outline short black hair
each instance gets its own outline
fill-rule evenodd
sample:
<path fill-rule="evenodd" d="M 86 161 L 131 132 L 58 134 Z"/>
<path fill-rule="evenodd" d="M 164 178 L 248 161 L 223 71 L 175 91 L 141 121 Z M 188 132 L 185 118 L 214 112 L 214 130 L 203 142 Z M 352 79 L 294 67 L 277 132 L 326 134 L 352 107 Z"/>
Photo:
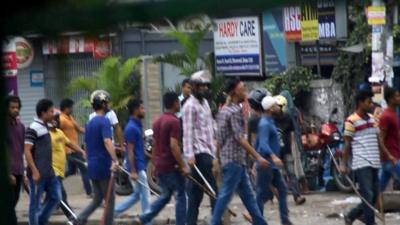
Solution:
<path fill-rule="evenodd" d="M 39 101 L 36 106 L 36 113 L 38 117 L 42 117 L 41 116 L 43 112 L 47 112 L 50 108 L 54 106 L 53 102 L 51 100 L 47 99 L 43 99 L 39 100 Z"/>
<path fill-rule="evenodd" d="M 177 94 L 174 92 L 168 92 L 164 94 L 163 99 L 163 103 L 165 108 L 167 109 L 171 109 L 176 101 L 180 102 L 179 101 L 179 98 Z"/>
<path fill-rule="evenodd" d="M 396 95 L 396 94 L 398 90 L 397 90 L 394 88 L 386 86 L 384 90 L 384 98 L 387 104 L 389 104 L 389 100 Z"/>
<path fill-rule="evenodd" d="M 139 99 L 132 99 L 130 100 L 129 101 L 127 106 L 128 110 L 128 111 L 130 115 L 143 104 L 143 101 Z"/>
<path fill-rule="evenodd" d="M 229 95 L 230 92 L 233 91 L 236 87 L 241 81 L 239 78 L 240 77 L 233 77 L 235 78 L 230 78 L 226 79 L 224 88 L 224 92 Z"/>
<path fill-rule="evenodd" d="M 183 87 L 187 84 L 190 84 L 190 79 L 189 78 L 186 78 L 182 81 L 181 86 L 182 87 Z"/>
<path fill-rule="evenodd" d="M 67 108 L 72 108 L 74 104 L 74 101 L 68 98 L 66 98 L 62 100 L 60 104 L 60 110 L 63 111 Z"/>
<path fill-rule="evenodd" d="M 372 98 L 374 95 L 372 91 L 368 90 L 362 90 L 358 91 L 355 97 L 356 106 L 358 107 L 361 102 L 363 102 L 369 98 Z"/>
<path fill-rule="evenodd" d="M 17 96 L 7 96 L 6 99 L 6 106 L 9 107 L 11 102 L 16 103 L 18 103 L 19 107 L 20 110 L 22 107 L 21 101 L 19 97 Z"/>

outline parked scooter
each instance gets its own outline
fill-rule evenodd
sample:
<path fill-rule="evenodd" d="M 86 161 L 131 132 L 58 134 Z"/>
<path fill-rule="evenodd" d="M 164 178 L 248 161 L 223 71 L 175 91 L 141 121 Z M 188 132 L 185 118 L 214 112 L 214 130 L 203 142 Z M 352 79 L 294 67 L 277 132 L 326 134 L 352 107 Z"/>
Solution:
<path fill-rule="evenodd" d="M 337 125 L 339 123 L 332 119 L 338 112 L 337 108 L 334 108 L 330 114 L 328 122 L 322 124 L 318 134 L 315 130 L 311 132 L 302 135 L 302 142 L 304 151 L 306 156 L 305 162 L 305 172 L 307 177 L 317 179 L 315 183 L 320 187 L 324 187 L 325 183 L 323 178 L 324 174 L 324 170 L 331 169 L 329 171 L 332 175 L 338 189 L 344 192 L 351 192 L 352 190 L 351 185 L 347 181 L 334 166 L 330 166 L 330 168 L 324 168 L 324 163 L 326 162 L 328 166 L 333 164 L 331 155 L 328 151 L 332 152 L 335 157 L 335 159 L 339 164 L 343 163 L 342 154 L 343 139 L 340 131 Z"/>

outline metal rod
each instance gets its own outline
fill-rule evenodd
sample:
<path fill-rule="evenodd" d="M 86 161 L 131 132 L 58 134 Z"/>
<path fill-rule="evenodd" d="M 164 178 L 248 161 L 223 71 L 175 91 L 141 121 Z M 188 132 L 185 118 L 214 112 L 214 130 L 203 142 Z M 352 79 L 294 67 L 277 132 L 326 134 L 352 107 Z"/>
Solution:
<path fill-rule="evenodd" d="M 214 191 L 212 187 L 207 180 L 203 175 L 196 165 L 194 165 L 194 167 L 196 171 L 200 176 L 208 188 L 212 193 L 212 194 L 216 196 L 216 192 Z"/>
<path fill-rule="evenodd" d="M 135 180 L 133 181 L 137 182 L 146 188 L 150 190 L 150 192 L 156 196 L 156 197 L 160 197 L 160 195 L 150 188 L 150 187 L 139 180 Z M 124 172 L 124 173 L 130 177 L 130 173 L 124 168 L 122 166 L 118 166 L 120 170 Z"/>
<path fill-rule="evenodd" d="M 356 194 L 370 209 L 372 209 L 377 217 L 378 218 L 383 222 L 385 221 L 384 215 L 383 217 L 382 217 L 379 211 L 366 200 L 360 193 L 353 182 L 347 174 L 343 174 L 340 172 L 340 168 L 329 146 L 327 146 L 328 152 L 329 152 L 331 156 L 335 166 L 338 171 L 338 173 L 343 175 L 347 181 L 349 183 Z"/>
<path fill-rule="evenodd" d="M 74 218 L 76 221 L 78 219 L 76 215 L 72 210 L 73 209 L 69 208 L 69 207 L 62 199 L 60 202 L 62 206 L 66 209 L 67 209 L 67 210 Z"/>

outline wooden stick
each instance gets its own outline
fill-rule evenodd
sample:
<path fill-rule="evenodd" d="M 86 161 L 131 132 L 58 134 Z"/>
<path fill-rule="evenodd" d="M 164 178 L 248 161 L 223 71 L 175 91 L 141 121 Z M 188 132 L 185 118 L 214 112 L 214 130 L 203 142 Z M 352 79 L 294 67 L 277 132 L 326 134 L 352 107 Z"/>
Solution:
<path fill-rule="evenodd" d="M 105 208 L 103 212 L 102 218 L 100 222 L 100 225 L 105 225 L 106 223 L 106 219 L 108 211 L 109 210 L 115 210 L 113 209 L 109 209 L 109 202 L 111 198 L 114 183 L 115 177 L 114 172 L 111 172 L 111 176 L 109 180 L 106 196 L 105 203 Z"/>

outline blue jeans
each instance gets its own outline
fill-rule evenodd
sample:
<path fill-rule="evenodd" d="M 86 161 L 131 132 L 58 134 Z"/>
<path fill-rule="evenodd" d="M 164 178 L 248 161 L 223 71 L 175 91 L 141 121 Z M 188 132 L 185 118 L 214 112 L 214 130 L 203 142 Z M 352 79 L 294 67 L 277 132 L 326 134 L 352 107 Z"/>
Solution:
<path fill-rule="evenodd" d="M 82 154 L 77 152 L 73 152 L 73 153 L 67 155 L 67 170 L 65 174 L 65 177 L 72 176 L 70 175 L 75 175 L 78 169 L 79 169 L 81 176 L 84 188 L 85 191 L 87 195 L 91 195 L 92 193 L 92 188 L 87 173 L 87 167 L 82 163 L 86 161 L 85 160 L 82 155 Z"/>
<path fill-rule="evenodd" d="M 257 178 L 256 183 L 257 203 L 260 210 L 263 215 L 264 210 L 264 206 L 265 202 L 273 198 L 273 194 L 270 189 L 271 185 L 277 189 L 279 194 L 278 198 L 279 202 L 279 207 L 281 223 L 284 224 L 289 223 L 289 214 L 287 202 L 287 188 L 282 176 L 279 170 L 275 168 L 271 168 L 269 167 L 265 169 L 260 167 L 257 164 Z"/>
<path fill-rule="evenodd" d="M 118 204 L 115 208 L 114 215 L 117 216 L 127 210 L 135 204 L 140 200 L 141 202 L 141 206 L 142 214 L 146 213 L 151 210 L 150 209 L 150 191 L 148 187 L 147 177 L 145 169 L 138 172 L 138 181 L 140 182 L 136 182 L 132 181 L 131 183 L 134 188 L 134 192 L 132 194 L 125 198 L 125 199 L 122 203 Z M 147 187 L 143 186 L 144 183 Z"/>
<path fill-rule="evenodd" d="M 41 178 L 38 183 L 34 183 L 32 178 L 29 178 L 30 193 L 29 194 L 30 198 L 29 207 L 29 225 L 46 225 L 51 215 L 55 209 L 58 205 L 61 199 L 61 187 L 58 179 L 55 176 L 47 178 Z M 48 199 L 42 205 L 42 198 L 45 191 Z"/>
<path fill-rule="evenodd" d="M 380 192 L 383 192 L 386 188 L 388 183 L 392 177 L 399 182 L 400 182 L 400 161 L 398 161 L 396 165 L 394 165 L 390 162 L 389 161 L 382 164 L 382 170 L 380 175 L 380 179 L 379 188 Z"/>
<path fill-rule="evenodd" d="M 377 199 L 379 182 L 378 179 L 378 169 L 370 167 L 365 167 L 363 168 L 357 169 L 354 171 L 356 179 L 359 185 L 360 194 L 372 205 L 375 205 Z M 375 216 L 374 211 L 367 206 L 367 205 L 362 202 L 357 206 L 349 212 L 347 216 L 352 222 L 363 215 L 366 223 L 366 225 L 371 225 L 375 224 Z"/>
<path fill-rule="evenodd" d="M 211 225 L 216 225 L 220 224 L 222 216 L 232 198 L 234 193 L 237 192 L 242 201 L 246 208 L 249 212 L 252 217 L 254 225 L 267 225 L 267 223 L 264 219 L 256 203 L 255 198 L 245 166 L 239 164 L 234 162 L 232 162 L 222 167 L 222 173 L 223 183 L 217 198 L 211 221 Z"/>
<path fill-rule="evenodd" d="M 144 214 L 139 217 L 142 224 L 146 224 L 152 221 L 154 217 L 156 217 L 159 213 L 169 202 L 171 198 L 175 191 L 177 192 L 176 197 L 175 215 L 176 217 L 176 225 L 185 225 L 186 219 L 186 204 L 187 198 L 186 200 L 185 185 L 185 179 L 182 175 L 177 172 L 170 172 L 172 173 L 161 174 L 158 178 L 161 190 L 161 195 L 156 201 L 152 203 L 150 211 Z"/>

